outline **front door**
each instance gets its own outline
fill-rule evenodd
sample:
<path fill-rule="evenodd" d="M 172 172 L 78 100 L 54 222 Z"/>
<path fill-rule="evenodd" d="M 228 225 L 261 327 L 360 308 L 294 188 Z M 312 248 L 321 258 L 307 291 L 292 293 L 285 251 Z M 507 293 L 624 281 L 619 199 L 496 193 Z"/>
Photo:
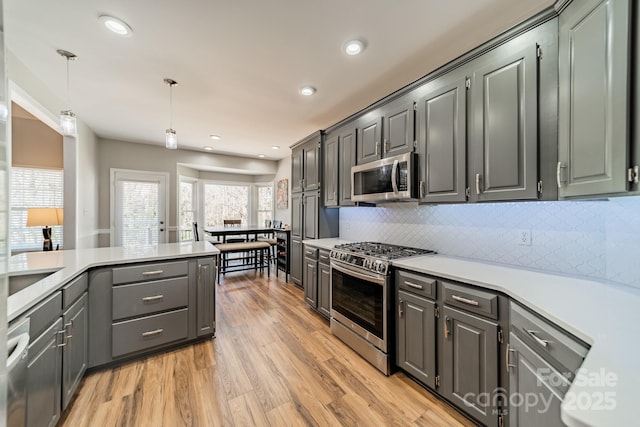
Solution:
<path fill-rule="evenodd" d="M 138 171 L 111 169 L 112 194 L 111 201 L 111 221 L 112 231 L 111 246 L 126 246 L 149 245 L 167 242 L 167 174 Z"/>

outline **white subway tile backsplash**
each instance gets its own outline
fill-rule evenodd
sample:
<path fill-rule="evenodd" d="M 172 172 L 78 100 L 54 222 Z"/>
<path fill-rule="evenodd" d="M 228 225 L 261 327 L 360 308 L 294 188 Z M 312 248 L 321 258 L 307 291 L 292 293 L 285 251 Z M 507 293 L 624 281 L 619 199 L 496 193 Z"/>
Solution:
<path fill-rule="evenodd" d="M 640 275 L 635 267 L 639 260 L 640 248 L 640 196 L 600 200 L 479 204 L 420 206 L 413 204 L 391 204 L 380 207 L 342 208 L 340 214 L 340 238 L 357 241 L 378 241 L 432 249 L 444 254 L 562 273 L 579 275 L 616 282 L 640 288 Z M 531 230 L 532 244 L 528 246 L 518 244 L 516 231 L 520 229 Z"/>

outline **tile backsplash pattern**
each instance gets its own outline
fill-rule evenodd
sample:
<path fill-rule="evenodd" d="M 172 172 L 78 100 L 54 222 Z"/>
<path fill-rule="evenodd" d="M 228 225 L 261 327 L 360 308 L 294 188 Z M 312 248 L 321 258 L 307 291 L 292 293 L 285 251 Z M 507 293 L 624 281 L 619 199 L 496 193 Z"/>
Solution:
<path fill-rule="evenodd" d="M 640 259 L 640 196 L 583 201 L 508 203 L 418 206 L 414 204 L 391 204 L 380 207 L 342 208 L 340 214 L 340 237 L 349 240 L 378 241 L 432 249 L 444 254 L 474 259 L 611 281 L 640 288 L 640 275 L 636 266 Z M 519 229 L 531 230 L 531 246 L 518 245 Z"/>

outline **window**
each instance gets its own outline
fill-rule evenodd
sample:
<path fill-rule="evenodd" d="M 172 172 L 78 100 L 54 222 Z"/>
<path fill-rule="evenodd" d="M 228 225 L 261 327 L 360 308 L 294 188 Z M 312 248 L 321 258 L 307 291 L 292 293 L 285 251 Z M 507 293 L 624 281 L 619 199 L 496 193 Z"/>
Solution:
<path fill-rule="evenodd" d="M 249 225 L 249 184 L 224 184 L 204 183 L 204 222 L 203 226 L 223 226 L 223 219 L 241 219 L 243 225 Z"/>
<path fill-rule="evenodd" d="M 273 203 L 274 205 L 273 184 L 259 184 L 255 187 L 257 187 L 257 225 L 264 225 L 266 220 L 273 221 Z"/>
<path fill-rule="evenodd" d="M 178 201 L 179 205 L 179 231 L 179 241 L 188 241 L 193 239 L 192 223 L 197 219 L 196 202 L 196 181 L 188 178 L 181 177 L 179 183 L 179 197 Z"/>
<path fill-rule="evenodd" d="M 42 227 L 26 227 L 27 215 L 28 208 L 35 207 L 44 207 L 63 208 L 64 182 L 62 170 L 41 169 L 17 167 L 11 167 L 11 175 L 10 203 L 11 207 L 10 218 L 10 245 L 12 251 L 42 250 L 43 241 Z M 54 248 L 58 245 L 63 246 L 63 226 L 52 226 L 52 239 Z"/>

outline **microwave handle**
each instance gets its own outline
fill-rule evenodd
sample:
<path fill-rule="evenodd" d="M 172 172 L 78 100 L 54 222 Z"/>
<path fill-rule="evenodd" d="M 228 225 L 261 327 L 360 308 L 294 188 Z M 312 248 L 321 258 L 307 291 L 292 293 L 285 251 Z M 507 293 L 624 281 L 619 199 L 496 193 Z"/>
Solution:
<path fill-rule="evenodd" d="M 392 168 L 391 177 L 392 188 L 394 193 L 394 194 L 398 194 L 397 175 L 398 164 L 399 164 L 398 160 L 394 160 Z"/>

